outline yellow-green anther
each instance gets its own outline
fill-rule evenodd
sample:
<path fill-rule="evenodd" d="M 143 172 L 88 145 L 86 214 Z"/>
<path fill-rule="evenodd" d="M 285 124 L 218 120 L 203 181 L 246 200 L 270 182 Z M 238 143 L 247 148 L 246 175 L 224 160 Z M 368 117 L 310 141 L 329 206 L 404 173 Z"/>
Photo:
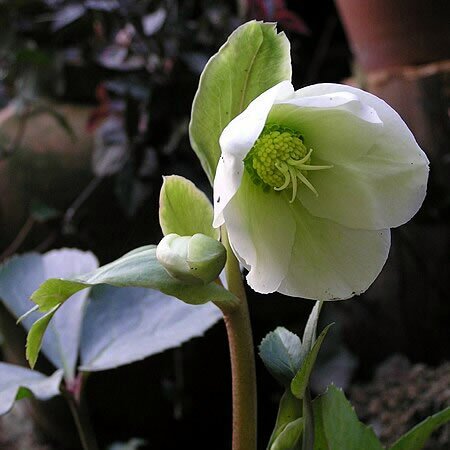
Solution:
<path fill-rule="evenodd" d="M 307 149 L 303 142 L 302 136 L 298 132 L 275 125 L 270 125 L 265 128 L 257 140 L 244 161 L 246 169 L 255 183 L 262 184 L 264 188 L 272 188 L 277 191 L 281 191 L 289 187 L 293 188 L 292 189 L 291 203 L 296 199 L 298 187 L 297 178 L 312 191 L 317 196 L 317 191 L 307 178 L 307 171 L 312 170 L 319 170 L 331 168 L 332 166 L 311 165 L 311 155 L 314 149 Z"/>
<path fill-rule="evenodd" d="M 192 236 L 180 236 L 176 234 L 170 234 L 164 237 L 160 242 L 156 251 L 156 256 L 158 260 L 168 273 L 174 278 L 186 284 L 207 284 L 217 279 L 225 264 L 226 260 L 226 251 L 223 245 L 218 241 L 205 235 L 199 233 Z"/>

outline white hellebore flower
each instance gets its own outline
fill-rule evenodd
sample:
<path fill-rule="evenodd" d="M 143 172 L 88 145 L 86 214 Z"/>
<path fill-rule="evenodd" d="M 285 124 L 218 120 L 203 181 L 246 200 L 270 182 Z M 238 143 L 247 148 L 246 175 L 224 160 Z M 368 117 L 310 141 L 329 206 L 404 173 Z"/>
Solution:
<path fill-rule="evenodd" d="M 295 91 L 289 81 L 283 81 L 260 95 L 223 130 L 220 139 L 221 154 L 214 182 L 214 227 L 226 224 L 232 249 L 249 272 L 246 280 L 254 290 L 264 293 L 277 291 L 287 295 L 320 300 L 344 299 L 365 291 L 379 274 L 387 258 L 390 246 L 390 229 L 406 222 L 418 211 L 425 197 L 428 174 L 428 159 L 399 115 L 383 101 L 375 96 L 352 87 L 334 84 L 318 84 Z"/>

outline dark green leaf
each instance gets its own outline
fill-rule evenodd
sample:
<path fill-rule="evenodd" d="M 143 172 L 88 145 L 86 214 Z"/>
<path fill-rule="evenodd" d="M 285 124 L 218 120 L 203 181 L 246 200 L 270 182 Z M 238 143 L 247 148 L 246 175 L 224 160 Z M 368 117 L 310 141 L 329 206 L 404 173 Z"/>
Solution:
<path fill-rule="evenodd" d="M 280 401 L 275 427 L 268 444 L 268 450 L 271 450 L 272 445 L 288 424 L 296 420 L 302 416 L 302 401 L 298 399 L 293 396 L 289 389 L 287 388 Z"/>
<path fill-rule="evenodd" d="M 281 432 L 275 440 L 269 450 L 301 450 L 300 442 L 300 438 L 303 430 L 304 424 L 303 418 L 299 418 L 286 425 L 286 426 Z"/>
<path fill-rule="evenodd" d="M 359 421 L 352 407 L 341 390 L 331 385 L 324 394 L 313 401 L 313 405 L 315 422 L 315 450 L 382 450 L 383 448 L 371 428 L 368 427 Z"/>
<path fill-rule="evenodd" d="M 432 432 L 436 430 L 437 428 L 450 421 L 450 407 L 449 407 L 429 417 L 417 425 L 401 437 L 399 439 L 389 450 L 418 450 L 422 449 Z"/>
<path fill-rule="evenodd" d="M 59 308 L 62 304 L 57 304 L 48 312 L 36 321 L 32 326 L 27 336 L 26 347 L 26 357 L 29 363 L 31 368 L 34 368 L 39 353 L 42 345 L 42 340 L 49 323 L 53 317 L 55 313 Z"/>
<path fill-rule="evenodd" d="M 295 376 L 291 383 L 291 390 L 294 396 L 300 399 L 304 398 L 305 391 L 308 385 L 310 376 L 312 371 L 319 351 L 323 341 L 328 331 L 332 324 L 330 324 L 323 330 L 315 342 L 311 350 L 302 362 L 300 369 Z"/>

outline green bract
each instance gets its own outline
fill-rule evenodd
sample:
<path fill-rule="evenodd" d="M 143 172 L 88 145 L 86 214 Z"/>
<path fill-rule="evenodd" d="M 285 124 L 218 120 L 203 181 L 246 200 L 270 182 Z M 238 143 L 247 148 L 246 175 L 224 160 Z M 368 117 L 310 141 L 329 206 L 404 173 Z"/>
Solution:
<path fill-rule="evenodd" d="M 344 299 L 365 291 L 375 279 L 386 261 L 390 246 L 390 228 L 399 226 L 409 220 L 419 209 L 425 196 L 428 173 L 428 159 L 399 115 L 383 101 L 373 95 L 352 87 L 334 84 L 318 84 L 295 91 L 289 81 L 282 81 L 255 98 L 244 111 L 225 126 L 219 140 L 221 154 L 214 181 L 214 227 L 226 225 L 233 250 L 249 272 L 247 279 L 252 288 L 263 293 L 276 291 L 293 296 L 322 300 Z"/>
<path fill-rule="evenodd" d="M 283 32 L 277 34 L 275 24 L 251 21 L 236 29 L 217 53 L 210 59 L 201 76 L 198 90 L 193 103 L 191 119 L 189 128 L 192 147 L 198 156 L 209 179 L 212 184 L 221 151 L 219 145 L 219 136 L 228 123 L 243 111 L 252 100 L 280 81 L 291 79 L 290 44 Z"/>

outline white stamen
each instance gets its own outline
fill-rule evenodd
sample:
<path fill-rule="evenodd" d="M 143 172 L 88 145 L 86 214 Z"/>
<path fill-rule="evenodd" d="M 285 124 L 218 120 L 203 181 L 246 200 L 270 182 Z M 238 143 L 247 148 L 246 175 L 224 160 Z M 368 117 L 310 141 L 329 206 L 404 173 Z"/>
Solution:
<path fill-rule="evenodd" d="M 297 194 L 297 179 L 295 170 L 292 166 L 288 166 L 288 169 L 291 176 L 292 186 L 293 191 L 292 193 L 292 197 L 290 201 L 292 204 L 295 199 Z"/>
<path fill-rule="evenodd" d="M 315 188 L 314 187 L 303 174 L 299 171 L 297 171 L 296 175 L 318 198 L 318 194 Z"/>
<path fill-rule="evenodd" d="M 280 187 L 274 187 L 274 190 L 279 191 L 283 190 L 288 187 L 291 180 L 290 174 L 286 164 L 277 162 L 275 165 L 285 177 L 285 181 L 284 182 Z"/>

